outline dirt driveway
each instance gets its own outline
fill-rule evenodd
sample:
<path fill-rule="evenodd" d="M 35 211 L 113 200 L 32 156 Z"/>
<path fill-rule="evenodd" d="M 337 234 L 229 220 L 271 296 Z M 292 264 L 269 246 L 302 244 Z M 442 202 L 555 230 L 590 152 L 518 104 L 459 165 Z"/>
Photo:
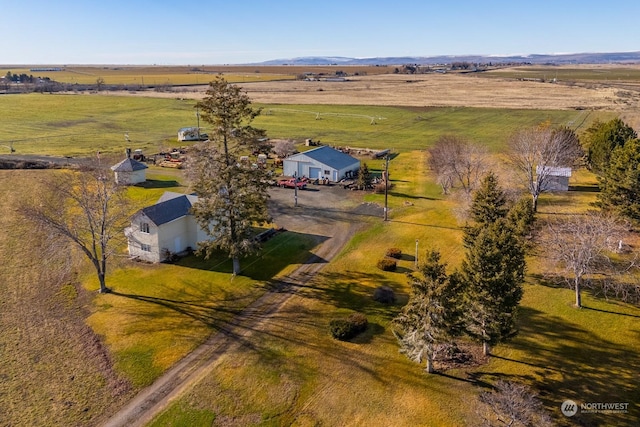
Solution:
<path fill-rule="evenodd" d="M 308 185 L 307 189 L 298 191 L 297 208 L 295 204 L 295 189 L 273 187 L 270 191 L 269 211 L 277 225 L 288 230 L 333 237 L 333 231 L 338 222 L 357 223 L 362 221 L 364 216 L 377 216 L 382 218 L 383 211 L 381 206 L 362 202 L 363 192 L 347 190 L 338 185 L 325 186 L 321 185 Z"/>

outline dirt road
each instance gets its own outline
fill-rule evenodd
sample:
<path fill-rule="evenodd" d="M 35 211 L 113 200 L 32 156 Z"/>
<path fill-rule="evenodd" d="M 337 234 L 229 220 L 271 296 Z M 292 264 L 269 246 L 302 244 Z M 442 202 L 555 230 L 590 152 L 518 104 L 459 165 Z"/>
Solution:
<path fill-rule="evenodd" d="M 292 286 L 303 285 L 322 269 L 326 262 L 334 258 L 360 227 L 362 215 L 372 215 L 379 216 L 380 210 L 378 206 L 359 203 L 359 195 L 337 187 L 314 187 L 298 193 L 298 207 L 294 207 L 293 190 L 274 188 L 271 193 L 270 211 L 277 224 L 291 231 L 302 232 L 322 237 L 322 243 L 313 250 L 310 258 L 292 273 L 275 281 L 271 290 L 257 300 L 198 348 L 184 358 L 147 388 L 143 390 L 123 408 L 104 424 L 104 427 L 141 426 L 146 424 L 167 407 L 169 403 L 187 390 L 215 368 L 219 360 L 226 352 L 236 348 L 251 338 L 292 295 L 289 291 Z"/>

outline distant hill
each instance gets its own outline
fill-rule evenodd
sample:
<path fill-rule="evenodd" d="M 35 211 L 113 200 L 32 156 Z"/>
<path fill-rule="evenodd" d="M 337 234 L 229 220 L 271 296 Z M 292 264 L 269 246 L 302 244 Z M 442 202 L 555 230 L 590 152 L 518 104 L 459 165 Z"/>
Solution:
<path fill-rule="evenodd" d="M 255 65 L 392 65 L 415 64 L 450 64 L 456 62 L 485 63 L 520 63 L 565 65 L 570 64 L 595 64 L 618 63 L 640 63 L 640 51 L 634 52 L 590 53 L 516 55 L 507 56 L 493 55 L 474 55 L 430 56 L 378 57 L 372 58 L 326 57 L 301 57 L 289 59 L 280 59 L 265 61 Z"/>

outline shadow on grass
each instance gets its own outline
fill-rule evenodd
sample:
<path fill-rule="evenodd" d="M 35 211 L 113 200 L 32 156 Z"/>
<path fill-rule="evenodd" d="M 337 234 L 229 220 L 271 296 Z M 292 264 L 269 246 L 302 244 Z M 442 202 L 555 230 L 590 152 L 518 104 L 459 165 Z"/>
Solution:
<path fill-rule="evenodd" d="M 302 263 L 306 264 L 323 263 L 327 261 L 310 252 L 313 248 L 327 240 L 327 236 L 314 235 L 310 234 L 285 231 L 268 240 L 263 246 L 262 251 L 258 254 L 240 260 L 241 275 L 256 280 L 269 280 L 288 265 Z M 179 260 L 174 264 L 183 267 L 232 274 L 233 270 L 231 261 L 224 252 L 216 252 L 206 260 L 203 256 L 190 255 Z"/>
<path fill-rule="evenodd" d="M 136 184 L 135 186 L 149 189 L 160 188 L 183 187 L 178 181 L 172 180 L 161 180 L 147 179 L 147 181 Z"/>
<path fill-rule="evenodd" d="M 640 315 L 636 315 L 627 313 L 617 312 L 613 311 L 594 308 L 583 305 L 581 309 L 596 311 L 598 312 L 612 314 L 622 316 L 632 317 L 636 318 L 640 318 Z"/>
<path fill-rule="evenodd" d="M 409 199 L 413 199 L 434 200 L 442 200 L 431 197 L 423 196 L 410 195 L 410 194 L 396 192 L 391 190 L 388 194 L 391 196 Z"/>
<path fill-rule="evenodd" d="M 389 222 L 404 224 L 421 226 L 434 228 L 441 229 L 454 230 L 458 231 L 462 229 L 458 227 L 449 227 L 430 224 L 426 224 L 411 222 L 398 220 L 390 219 Z"/>
<path fill-rule="evenodd" d="M 600 192 L 600 190 L 599 186 L 594 184 L 595 185 L 579 185 L 569 186 L 569 191 L 582 192 Z"/>
<path fill-rule="evenodd" d="M 514 367 L 507 369 L 518 373 L 518 365 L 525 365 L 534 368 L 534 379 L 529 375 L 516 374 L 512 375 L 516 382 L 519 378 L 526 382 L 535 384 L 546 407 L 552 409 L 557 417 L 560 403 L 567 399 L 583 402 L 637 402 L 640 398 L 640 385 L 637 380 L 637 374 L 640 370 L 640 360 L 637 356 L 638 348 L 610 340 L 581 325 L 581 320 L 588 321 L 583 312 L 576 310 L 575 322 L 527 307 L 520 307 L 520 333 L 508 346 L 524 355 L 522 359 L 495 355 L 491 357 L 514 363 Z M 601 425 L 636 426 L 640 424 L 640 411 L 636 407 L 627 414 L 580 414 L 580 422 L 589 425 Z M 587 323 L 591 325 L 606 321 L 604 317 L 598 318 L 594 312 Z M 495 374 L 477 372 L 477 376 L 491 376 Z"/>

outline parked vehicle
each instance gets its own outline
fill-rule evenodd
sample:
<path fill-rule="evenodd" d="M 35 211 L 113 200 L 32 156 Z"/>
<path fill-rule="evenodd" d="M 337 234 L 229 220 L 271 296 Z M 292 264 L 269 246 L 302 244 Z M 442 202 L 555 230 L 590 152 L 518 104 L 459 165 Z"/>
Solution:
<path fill-rule="evenodd" d="M 299 189 L 305 189 L 306 187 L 306 182 L 302 181 L 299 181 L 293 178 L 289 179 L 285 179 L 279 180 L 277 184 L 279 187 L 286 188 L 293 188 L 297 187 Z"/>

